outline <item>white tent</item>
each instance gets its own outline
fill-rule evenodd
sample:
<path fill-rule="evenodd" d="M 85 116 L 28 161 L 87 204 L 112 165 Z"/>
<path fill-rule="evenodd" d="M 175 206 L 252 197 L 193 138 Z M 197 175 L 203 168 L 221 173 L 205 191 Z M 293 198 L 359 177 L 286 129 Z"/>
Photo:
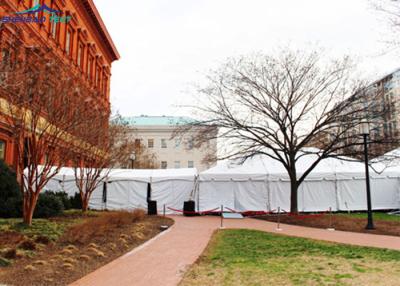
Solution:
<path fill-rule="evenodd" d="M 196 182 L 197 170 L 192 167 L 187 169 L 168 169 L 144 170 L 136 169 L 132 170 L 124 169 L 114 169 L 110 171 L 106 182 L 101 183 L 93 193 L 88 206 L 93 209 L 111 209 L 109 210 L 124 209 L 129 210 L 139 208 L 147 208 L 147 192 L 148 184 L 151 183 L 151 199 L 157 201 L 160 212 L 164 204 L 168 207 L 182 209 L 184 201 L 190 200 Z M 65 191 L 71 196 L 75 194 L 78 190 L 75 184 L 74 173 L 72 168 L 62 168 L 59 173 L 46 185 L 45 189 L 53 191 Z M 167 214 L 171 212 L 167 207 L 166 209 Z"/>
<path fill-rule="evenodd" d="M 110 172 L 106 182 L 101 183 L 91 197 L 89 205 L 91 209 L 124 209 L 147 208 L 147 189 L 150 182 L 152 190 L 152 195 L 151 199 L 156 201 L 160 212 L 165 204 L 167 213 L 174 212 L 169 208 L 182 210 L 184 201 L 191 199 L 196 201 L 197 210 L 205 211 L 223 206 L 239 211 L 276 210 L 279 206 L 282 210 L 289 211 L 290 207 L 290 182 L 287 172 L 281 163 L 264 155 L 258 155 L 241 164 L 234 164 L 228 161 L 219 162 L 215 167 L 203 172 L 197 177 L 197 169 L 137 170 L 115 169 Z M 360 210 L 366 210 L 365 168 L 363 163 L 352 161 L 348 158 L 329 158 L 321 161 L 300 186 L 298 194 L 298 205 L 300 211 L 327 211 L 330 207 L 333 211 Z M 400 165 L 389 168 L 379 175 L 370 168 L 370 174 L 372 205 L 374 209 L 400 209 Z M 73 168 L 62 168 L 59 174 L 47 184 L 46 189 L 54 191 L 64 191 L 71 195 L 77 192 L 75 184 Z M 317 154 L 301 153 L 296 165 L 298 177 L 302 175 L 317 158 Z M 308 151 L 317 151 L 313 149 Z"/>
<path fill-rule="evenodd" d="M 203 211 L 222 206 L 241 211 L 275 210 L 279 207 L 287 212 L 290 208 L 290 181 L 286 171 L 281 163 L 265 155 L 258 155 L 239 165 L 234 165 L 227 161 L 220 162 L 217 166 L 199 174 L 199 189 L 196 195 L 199 203 L 199 210 Z M 298 196 L 299 211 L 327 211 L 330 207 L 333 211 L 342 210 L 362 210 L 366 209 L 365 174 L 364 164 L 352 161 L 347 158 L 338 159 L 333 157 L 321 161 L 300 186 Z M 373 209 L 394 209 L 400 207 L 399 173 L 385 174 L 380 175 L 370 170 Z M 317 154 L 302 154 L 297 163 L 297 177 L 301 176 L 317 158 Z"/>

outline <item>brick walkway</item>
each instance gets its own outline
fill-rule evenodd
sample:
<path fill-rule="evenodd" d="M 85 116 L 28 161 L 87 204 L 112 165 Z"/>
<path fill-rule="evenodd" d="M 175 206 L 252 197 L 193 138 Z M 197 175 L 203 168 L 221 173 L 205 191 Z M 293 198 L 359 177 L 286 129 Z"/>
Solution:
<path fill-rule="evenodd" d="M 72 284 L 83 286 L 95 285 L 142 286 L 177 285 L 186 269 L 194 262 L 204 250 L 212 234 L 220 225 L 220 217 L 198 217 L 188 218 L 180 216 L 171 216 L 176 221 L 173 227 L 142 246 L 106 265 Z M 224 220 L 224 228 L 243 228 L 259 230 L 293 236 L 304 237 L 335 242 L 366 246 L 379 247 L 400 250 L 400 237 L 395 237 L 379 235 L 334 231 L 281 224 L 281 231 L 276 231 L 276 224 L 254 219 L 241 219 L 237 220 Z"/>

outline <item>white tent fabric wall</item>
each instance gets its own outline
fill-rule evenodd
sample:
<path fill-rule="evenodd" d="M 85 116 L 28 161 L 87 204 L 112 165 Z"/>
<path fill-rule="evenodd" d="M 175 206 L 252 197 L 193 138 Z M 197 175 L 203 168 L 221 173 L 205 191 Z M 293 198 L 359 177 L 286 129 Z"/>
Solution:
<path fill-rule="evenodd" d="M 107 183 L 106 186 L 107 190 L 105 195 L 107 200 L 103 202 L 103 192 L 104 187 L 101 183 L 92 196 L 89 205 L 92 209 L 124 210 L 143 209 L 147 209 L 147 186 L 149 182 L 150 184 L 152 171 L 150 170 L 137 170 L 115 169 L 110 171 L 106 179 Z"/>
<path fill-rule="evenodd" d="M 267 188 L 265 179 L 264 181 L 246 180 L 248 181 L 239 181 L 235 182 L 237 187 L 234 190 L 234 209 L 242 211 L 249 210 L 253 210 L 258 211 L 267 209 L 269 207 L 268 200 L 269 202 Z"/>
<path fill-rule="evenodd" d="M 45 191 L 50 191 L 59 192 L 63 191 L 67 193 L 68 195 L 73 196 L 75 192 L 76 187 L 75 182 L 74 172 L 72 168 L 67 168 L 63 167 L 65 168 L 61 168 L 59 172 L 51 179 L 49 181 L 45 187 Z"/>
<path fill-rule="evenodd" d="M 400 209 L 400 178 L 398 177 L 385 176 L 383 180 L 381 176 L 380 178 L 371 178 L 371 185 L 372 207 L 375 209 Z"/>
<path fill-rule="evenodd" d="M 199 191 L 198 201 L 199 211 L 205 211 L 212 210 L 217 208 L 219 209 L 222 205 L 226 207 L 234 209 L 235 207 L 235 198 L 234 194 L 237 183 L 232 181 L 222 181 L 213 180 L 205 182 L 200 181 L 199 187 L 198 191 Z"/>
<path fill-rule="evenodd" d="M 197 196 L 200 210 L 203 211 L 223 205 L 238 211 L 277 210 L 279 206 L 282 211 L 290 211 L 290 181 L 283 165 L 267 156 L 258 155 L 239 165 L 232 165 L 227 161 L 221 162 L 215 167 L 204 172 L 199 175 L 199 192 Z M 331 211 L 366 210 L 365 169 L 364 164 L 346 159 L 329 158 L 321 161 L 300 186 L 298 192 L 298 209 L 305 212 L 320 211 Z M 370 169 L 372 204 L 374 209 L 395 209 L 400 208 L 400 187 L 399 182 L 400 170 L 388 172 L 379 175 Z M 305 154 L 298 161 L 297 166 L 298 176 L 302 175 L 318 156 L 314 154 Z"/>
<path fill-rule="evenodd" d="M 188 201 L 190 199 L 192 191 L 194 187 L 194 180 L 180 180 L 170 179 L 166 181 L 152 182 L 152 194 L 151 199 L 157 201 L 157 205 L 159 213 L 161 213 L 164 211 L 163 207 L 165 206 L 165 214 L 171 214 L 176 212 L 170 209 L 176 209 L 181 210 L 183 207 L 184 201 Z"/>
<path fill-rule="evenodd" d="M 104 185 L 102 182 L 96 189 L 91 196 L 89 203 L 89 207 L 92 209 L 99 210 L 109 209 L 107 210 L 120 210 L 147 209 L 147 182 L 137 181 L 132 180 L 130 181 L 125 181 L 120 180 L 107 183 L 106 199 L 104 203 L 103 193 Z"/>
<path fill-rule="evenodd" d="M 184 201 L 191 199 L 196 200 L 196 209 L 202 211 L 218 208 L 224 206 L 239 211 L 268 211 L 277 210 L 279 206 L 282 211 L 290 211 L 290 182 L 286 171 L 280 163 L 266 156 L 256 156 L 239 165 L 233 165 L 228 161 L 220 162 L 214 167 L 197 176 L 197 169 L 137 170 L 112 170 L 107 179 L 107 201 L 103 203 L 103 182 L 99 185 L 92 195 L 89 205 L 91 209 L 126 209 L 147 208 L 147 186 L 150 182 L 152 186 L 152 200 L 157 201 L 158 209 L 161 213 L 165 204 L 167 214 L 175 212 L 167 207 L 182 210 Z M 329 158 L 322 161 L 309 175 L 299 188 L 298 195 L 298 209 L 305 212 L 326 211 L 330 208 L 334 211 L 366 210 L 365 174 L 364 164 L 357 162 Z M 372 203 L 374 209 L 400 209 L 400 166 L 393 166 L 380 174 L 370 170 Z M 71 197 L 78 191 L 75 184 L 73 168 L 62 168 L 59 173 L 48 183 L 44 189 L 54 191 L 66 191 Z M 306 154 L 299 159 L 297 165 L 298 177 L 316 160 L 316 154 Z"/>
<path fill-rule="evenodd" d="M 327 211 L 330 209 L 333 211 L 338 211 L 337 205 L 336 182 L 332 180 L 326 180 L 322 179 L 320 180 L 306 180 L 300 185 L 298 198 L 299 210 L 305 212 L 323 211 Z M 290 187 L 289 190 L 290 193 Z"/>
<path fill-rule="evenodd" d="M 269 188 L 265 191 L 269 193 L 268 197 L 270 198 L 269 209 L 265 210 L 268 211 L 278 211 L 278 206 L 282 211 L 284 210 L 288 211 L 290 208 L 290 194 L 291 193 L 286 190 L 290 190 L 290 181 L 286 180 L 274 180 L 269 182 L 269 184 L 265 187 Z"/>
<path fill-rule="evenodd" d="M 370 178 L 372 208 L 376 210 L 383 209 L 396 209 L 400 208 L 400 183 L 399 178 L 395 178 L 386 176 L 381 176 L 383 177 Z M 365 177 L 359 177 L 352 180 L 344 180 L 338 181 L 338 187 L 339 209 L 343 211 L 352 210 L 365 210 L 367 202 L 366 203 Z"/>
<path fill-rule="evenodd" d="M 197 175 L 197 170 L 193 168 L 188 169 L 147 170 L 134 169 L 136 170 L 117 169 L 111 170 L 106 178 L 107 182 L 106 202 L 104 202 L 103 193 L 104 184 L 101 182 L 91 196 L 89 203 L 89 208 L 97 210 L 102 210 L 106 209 L 113 210 L 118 210 L 147 209 L 147 193 L 148 183 L 151 183 L 152 189 L 152 200 L 156 200 L 158 204 L 158 209 L 162 211 L 162 207 L 164 204 L 168 207 L 182 209 L 184 202 L 190 199 L 194 189 Z M 46 185 L 45 190 L 58 192 L 65 191 L 70 197 L 79 192 L 76 186 L 73 168 L 62 168 L 58 174 Z M 174 213 L 167 208 L 165 213 Z"/>
<path fill-rule="evenodd" d="M 164 204 L 166 213 L 167 214 L 177 213 L 170 209 L 175 209 L 182 210 L 184 202 L 192 198 L 194 194 L 194 190 L 197 176 L 197 170 L 192 168 L 187 168 L 185 169 L 176 169 L 154 170 L 153 171 L 151 179 L 152 179 L 151 185 L 152 189 L 151 195 L 151 199 L 157 201 L 157 206 L 159 213 L 163 213 Z"/>

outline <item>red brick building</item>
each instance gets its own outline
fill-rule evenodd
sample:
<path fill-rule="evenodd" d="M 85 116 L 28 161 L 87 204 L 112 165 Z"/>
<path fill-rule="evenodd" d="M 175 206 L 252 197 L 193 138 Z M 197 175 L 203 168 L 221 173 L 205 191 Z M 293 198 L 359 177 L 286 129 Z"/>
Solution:
<path fill-rule="evenodd" d="M 22 45 L 29 46 L 45 46 L 51 48 L 55 56 L 60 57 L 73 73 L 78 73 L 91 89 L 96 90 L 102 95 L 94 100 L 110 113 L 110 100 L 109 102 L 111 69 L 112 62 L 119 59 L 119 54 L 92 0 L 3 0 L 0 7 L 0 37 L 1 51 L 0 56 L 2 61 L 12 58 L 12 51 L 5 49 L 3 44 L 17 36 Z M 15 165 L 15 152 L 12 140 L 12 132 L 0 115 L 0 158 L 10 165 Z"/>

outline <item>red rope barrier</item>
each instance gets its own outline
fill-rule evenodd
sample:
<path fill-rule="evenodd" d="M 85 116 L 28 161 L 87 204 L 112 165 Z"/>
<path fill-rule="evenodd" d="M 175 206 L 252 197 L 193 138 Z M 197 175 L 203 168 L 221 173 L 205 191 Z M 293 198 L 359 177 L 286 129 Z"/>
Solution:
<path fill-rule="evenodd" d="M 244 215 L 242 216 L 251 217 L 259 216 L 272 215 L 270 214 L 276 215 L 280 215 L 285 216 L 292 217 L 296 219 L 305 219 L 325 216 L 329 211 L 329 210 L 321 213 L 311 214 L 305 214 L 293 213 L 282 210 L 281 209 L 282 213 L 279 214 L 274 210 L 266 212 L 267 211 L 243 211 L 241 212 L 227 207 L 223 207 L 228 210 L 232 213 L 238 213 Z M 186 211 L 173 208 L 169 207 L 166 208 L 173 211 L 184 214 L 201 215 L 220 213 L 220 208 L 215 208 L 210 210 L 197 212 L 195 211 Z"/>
<path fill-rule="evenodd" d="M 217 208 L 210 210 L 198 212 L 194 211 L 186 211 L 172 208 L 170 207 L 166 207 L 170 210 L 181 213 L 186 214 L 197 214 L 201 215 L 204 214 L 217 213 L 219 212 L 214 212 L 220 208 Z"/>
<path fill-rule="evenodd" d="M 233 213 L 239 213 L 243 215 L 244 216 L 261 216 L 270 214 L 274 213 L 275 210 L 269 211 L 270 212 L 262 211 L 254 211 L 248 210 L 250 211 L 244 211 L 240 212 L 230 208 L 226 207 L 224 207 Z"/>

